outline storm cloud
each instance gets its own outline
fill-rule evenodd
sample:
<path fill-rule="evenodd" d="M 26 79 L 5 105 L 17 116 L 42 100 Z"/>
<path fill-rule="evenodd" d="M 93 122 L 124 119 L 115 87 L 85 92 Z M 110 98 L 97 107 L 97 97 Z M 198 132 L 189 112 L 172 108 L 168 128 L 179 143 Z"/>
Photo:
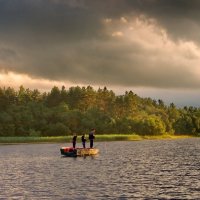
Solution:
<path fill-rule="evenodd" d="M 144 87 L 165 88 L 200 88 L 200 39 L 199 35 L 200 29 L 200 1 L 196 0 L 111 0 L 104 1 L 94 0 L 0 0 L 0 71 L 5 72 L 11 72 L 21 74 L 25 74 L 30 77 L 56 81 L 69 81 L 73 83 L 103 85 L 135 87 L 140 86 Z"/>

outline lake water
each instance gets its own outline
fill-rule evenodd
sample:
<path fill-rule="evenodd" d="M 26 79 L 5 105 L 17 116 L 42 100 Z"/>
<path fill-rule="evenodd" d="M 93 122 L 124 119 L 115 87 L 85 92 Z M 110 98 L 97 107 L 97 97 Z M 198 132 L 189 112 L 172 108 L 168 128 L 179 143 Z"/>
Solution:
<path fill-rule="evenodd" d="M 200 199 L 200 139 L 193 138 L 189 139 L 152 141 L 120 142 L 107 142 L 95 143 L 96 147 L 100 149 L 100 155 L 93 157 L 79 157 L 75 158 L 61 157 L 59 149 L 63 146 L 68 146 L 71 144 L 37 144 L 15 145 L 0 145 L 0 199 L 69 199 L 166 199 Z"/>

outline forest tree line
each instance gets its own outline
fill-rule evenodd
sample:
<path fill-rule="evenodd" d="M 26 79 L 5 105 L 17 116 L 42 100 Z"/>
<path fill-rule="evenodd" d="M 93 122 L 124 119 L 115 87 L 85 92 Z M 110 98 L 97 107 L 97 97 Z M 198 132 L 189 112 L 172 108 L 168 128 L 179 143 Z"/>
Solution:
<path fill-rule="evenodd" d="M 95 90 L 90 86 L 84 87 L 72 87 L 67 90 L 64 86 L 61 88 L 53 87 L 50 92 L 41 92 L 36 89 L 34 90 L 26 89 L 21 85 L 18 91 L 10 87 L 0 87 L 0 136 L 58 136 L 69 135 L 75 132 L 79 134 L 84 133 L 88 133 L 91 128 L 95 128 L 99 134 L 126 134 L 135 133 L 139 135 L 161 135 L 166 133 L 175 134 L 188 134 L 197 136 L 200 131 L 200 108 L 192 107 L 177 108 L 172 102 L 170 105 L 165 105 L 161 99 L 155 100 L 148 98 L 142 98 L 130 91 L 125 92 L 123 95 L 116 95 L 112 90 L 108 90 L 106 87 Z"/>

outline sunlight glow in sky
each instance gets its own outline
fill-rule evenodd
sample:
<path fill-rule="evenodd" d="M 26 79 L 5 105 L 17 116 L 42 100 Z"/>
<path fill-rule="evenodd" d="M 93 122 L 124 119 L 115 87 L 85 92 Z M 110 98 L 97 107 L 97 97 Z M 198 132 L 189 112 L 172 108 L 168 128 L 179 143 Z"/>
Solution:
<path fill-rule="evenodd" d="M 4 73 L 2 74 L 1 72 L 0 77 L 0 84 L 8 87 L 8 86 L 16 89 L 17 91 L 22 84 L 25 88 L 33 89 L 31 90 L 38 89 L 38 87 L 40 91 L 49 91 L 53 88 L 51 87 L 57 86 L 61 88 L 63 85 L 67 87 L 69 87 L 73 86 L 73 84 L 68 82 L 54 81 L 43 79 L 32 78 L 27 75 L 23 74 L 18 74 L 11 72 L 10 72 L 6 74 Z"/>

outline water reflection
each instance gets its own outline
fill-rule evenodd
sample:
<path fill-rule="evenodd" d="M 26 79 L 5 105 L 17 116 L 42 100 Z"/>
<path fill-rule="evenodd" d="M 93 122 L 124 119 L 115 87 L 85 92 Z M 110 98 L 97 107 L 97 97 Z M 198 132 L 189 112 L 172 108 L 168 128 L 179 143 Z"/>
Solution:
<path fill-rule="evenodd" d="M 198 199 L 200 192 L 200 182 L 199 177 L 200 163 L 199 159 L 200 153 L 200 139 L 183 139 L 185 140 L 163 141 L 118 142 L 107 142 L 97 143 L 101 154 L 91 157 L 66 157 L 60 156 L 59 150 L 61 146 L 66 146 L 66 144 L 46 144 L 12 145 L 0 146 L 0 199 L 150 199 L 154 198 L 159 199 Z"/>

